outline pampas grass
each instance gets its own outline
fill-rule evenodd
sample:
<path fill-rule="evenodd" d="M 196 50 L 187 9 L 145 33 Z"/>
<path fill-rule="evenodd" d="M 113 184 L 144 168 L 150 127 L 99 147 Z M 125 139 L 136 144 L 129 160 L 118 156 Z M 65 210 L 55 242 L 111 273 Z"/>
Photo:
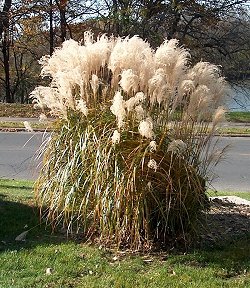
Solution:
<path fill-rule="evenodd" d="M 103 35 L 95 41 L 91 33 L 86 31 L 83 44 L 70 40 L 66 41 L 50 57 L 46 56 L 42 58 L 42 76 L 51 78 L 50 87 L 37 87 L 31 95 L 37 107 L 50 109 L 51 113 L 59 119 L 57 126 L 45 150 L 43 167 L 35 188 L 37 201 L 41 208 L 42 214 L 54 226 L 61 224 L 66 226 L 69 232 L 79 232 L 86 239 L 92 239 L 106 245 L 113 245 L 135 249 L 150 249 L 155 242 L 167 243 L 174 239 L 185 238 L 195 232 L 202 213 L 209 206 L 206 191 L 209 180 L 208 175 L 209 167 L 219 159 L 213 158 L 211 146 L 213 134 L 222 119 L 223 109 L 218 107 L 222 105 L 226 88 L 226 84 L 217 67 L 202 61 L 191 68 L 190 53 L 182 47 L 178 46 L 178 41 L 174 39 L 164 42 L 156 51 L 152 50 L 148 43 L 137 37 L 116 38 Z M 208 119 L 213 119 L 213 129 L 209 128 Z"/>

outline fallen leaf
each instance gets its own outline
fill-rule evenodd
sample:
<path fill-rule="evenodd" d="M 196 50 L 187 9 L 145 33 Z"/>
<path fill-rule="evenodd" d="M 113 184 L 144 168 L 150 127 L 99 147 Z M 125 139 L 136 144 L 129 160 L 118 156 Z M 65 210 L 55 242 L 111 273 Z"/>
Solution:
<path fill-rule="evenodd" d="M 79 256 L 79 258 L 84 259 L 85 258 L 85 254 L 84 253 L 80 253 Z"/>
<path fill-rule="evenodd" d="M 170 269 L 169 272 L 171 275 L 171 276 L 175 276 L 176 274 L 176 272 L 172 269 Z"/>
<path fill-rule="evenodd" d="M 153 259 L 145 259 L 143 260 L 145 263 L 149 263 L 153 262 Z"/>
<path fill-rule="evenodd" d="M 16 237 L 15 240 L 16 241 L 25 241 L 26 240 L 26 236 L 28 232 L 29 231 L 25 231 L 23 232 Z"/>
<path fill-rule="evenodd" d="M 52 268 L 46 268 L 46 275 L 51 275 L 52 273 Z"/>

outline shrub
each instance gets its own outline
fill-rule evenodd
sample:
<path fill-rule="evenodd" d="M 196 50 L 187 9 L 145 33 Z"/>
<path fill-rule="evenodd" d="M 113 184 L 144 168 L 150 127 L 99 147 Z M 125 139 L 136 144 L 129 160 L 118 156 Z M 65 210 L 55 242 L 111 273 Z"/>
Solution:
<path fill-rule="evenodd" d="M 54 225 L 62 223 L 67 226 L 69 232 L 74 231 L 83 233 L 84 237 L 97 239 L 107 245 L 126 246 L 132 249 L 150 248 L 155 241 L 166 242 L 195 232 L 202 213 L 208 206 L 206 191 L 209 180 L 209 168 L 217 161 L 211 148 L 212 138 L 220 121 L 223 119 L 224 111 L 221 106 L 226 89 L 226 85 L 217 67 L 205 62 L 200 62 L 191 68 L 189 51 L 178 45 L 178 41 L 174 39 L 164 42 L 155 52 L 150 48 L 149 44 L 138 37 L 114 38 L 103 35 L 94 42 L 92 33 L 86 31 L 83 45 L 71 40 L 66 41 L 50 57 L 46 56 L 41 59 L 42 75 L 51 77 L 50 87 L 38 87 L 31 93 L 36 106 L 42 109 L 49 108 L 52 114 L 58 117 L 57 128 L 52 134 L 45 151 L 42 171 L 36 183 L 36 197 L 48 220 Z M 213 119 L 211 127 L 207 119 Z"/>

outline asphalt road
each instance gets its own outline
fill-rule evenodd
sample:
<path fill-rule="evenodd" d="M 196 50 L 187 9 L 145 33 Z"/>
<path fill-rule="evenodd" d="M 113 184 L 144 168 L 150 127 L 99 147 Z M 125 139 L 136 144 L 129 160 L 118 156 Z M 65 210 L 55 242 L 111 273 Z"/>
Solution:
<path fill-rule="evenodd" d="M 0 178 L 21 179 L 36 179 L 39 169 L 39 163 L 41 163 L 41 159 L 36 159 L 36 151 L 48 135 L 40 132 L 34 133 L 16 132 L 17 133 L 0 132 Z M 223 161 L 218 164 L 214 171 L 219 176 L 212 183 L 216 190 L 245 191 L 250 192 L 250 137 L 224 137 L 218 147 L 223 147 L 226 145 L 230 145 L 228 153 Z"/>
<path fill-rule="evenodd" d="M 37 154 L 37 150 L 41 145 L 47 134 L 42 133 L 14 132 L 11 133 L 7 132 L 0 132 L 0 178 L 19 179 L 36 179 L 38 175 L 39 169 L 39 163 L 41 163 L 41 157 L 39 158 Z"/>
<path fill-rule="evenodd" d="M 220 143 L 219 147 L 224 147 L 225 145 L 229 145 L 227 152 L 224 159 L 215 167 L 214 172 L 219 176 L 213 182 L 214 187 L 218 190 L 239 191 L 246 191 L 250 192 L 250 137 L 224 137 Z"/>

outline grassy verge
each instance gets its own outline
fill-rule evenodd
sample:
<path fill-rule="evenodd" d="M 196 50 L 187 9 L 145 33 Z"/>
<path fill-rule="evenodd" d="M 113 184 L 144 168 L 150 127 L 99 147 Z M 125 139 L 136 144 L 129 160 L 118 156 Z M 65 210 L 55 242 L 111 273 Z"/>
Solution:
<path fill-rule="evenodd" d="M 250 201 L 250 192 L 248 193 L 244 192 L 228 191 L 217 191 L 219 192 L 210 191 L 209 194 L 211 196 L 237 196 L 239 197 Z"/>
<path fill-rule="evenodd" d="M 249 257 L 250 249 L 249 244 L 250 236 L 243 239 L 235 239 L 219 248 L 192 251 L 186 254 L 176 254 L 160 253 L 148 255 L 140 255 L 112 252 L 85 244 L 78 243 L 74 241 L 66 240 L 62 234 L 51 234 L 49 229 L 39 223 L 37 210 L 33 203 L 32 188 L 33 183 L 28 181 L 22 181 L 0 180 L 0 284 L 0 288 L 19 287 L 89 287 L 156 287 L 250 287 L 250 261 Z M 15 237 L 21 233 L 29 230 L 26 241 L 15 242 Z"/>
<path fill-rule="evenodd" d="M 219 129 L 219 133 L 223 135 L 237 135 L 235 134 L 244 135 L 250 135 L 250 126 L 249 128 L 245 127 L 224 127 Z"/>
<path fill-rule="evenodd" d="M 227 121 L 231 122 L 246 123 L 250 123 L 250 112 L 228 112 L 226 115 L 226 117 Z"/>
<path fill-rule="evenodd" d="M 4 121 L 0 122 L 0 129 L 4 130 L 7 129 L 25 129 L 23 122 L 21 122 Z M 33 123 L 34 122 L 30 123 L 30 125 L 32 128 L 33 129 L 37 129 L 46 130 L 52 128 L 52 123 L 48 122 L 49 123 L 43 123 L 37 122 Z"/>

